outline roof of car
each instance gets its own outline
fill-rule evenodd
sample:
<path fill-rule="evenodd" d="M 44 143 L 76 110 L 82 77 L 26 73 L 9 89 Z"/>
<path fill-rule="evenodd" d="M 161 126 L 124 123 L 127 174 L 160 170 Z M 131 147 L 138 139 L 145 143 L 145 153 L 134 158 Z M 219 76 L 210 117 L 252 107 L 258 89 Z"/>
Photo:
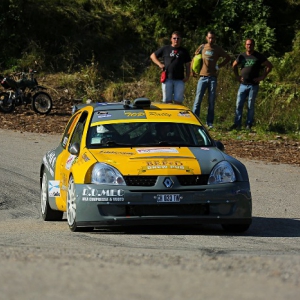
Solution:
<path fill-rule="evenodd" d="M 93 107 L 94 112 L 101 111 L 120 110 L 124 110 L 147 109 L 151 109 L 155 110 L 159 109 L 170 110 L 188 110 L 190 109 L 186 107 L 181 105 L 175 105 L 171 103 L 152 103 L 150 99 L 146 98 L 138 98 L 132 101 L 128 100 L 124 100 L 121 102 L 108 102 L 98 103 L 82 104 L 74 105 L 72 110 L 72 114 L 79 110 L 88 106 Z"/>
<path fill-rule="evenodd" d="M 121 102 L 81 104 L 73 107 L 73 114 L 78 111 L 87 110 L 93 113 L 91 121 L 91 126 L 96 126 L 103 123 L 107 123 L 144 122 L 171 122 L 169 121 L 182 123 L 199 125 L 200 120 L 190 109 L 184 106 L 170 103 L 153 103 L 147 98 L 138 98 L 132 101 L 126 100 Z"/>

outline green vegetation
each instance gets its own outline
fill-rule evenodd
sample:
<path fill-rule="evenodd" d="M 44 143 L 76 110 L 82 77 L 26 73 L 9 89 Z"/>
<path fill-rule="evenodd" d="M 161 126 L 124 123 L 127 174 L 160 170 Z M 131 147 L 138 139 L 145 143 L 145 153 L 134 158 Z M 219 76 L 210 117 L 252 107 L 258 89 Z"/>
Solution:
<path fill-rule="evenodd" d="M 204 43 L 207 30 L 214 29 L 217 34 L 217 43 L 230 53 L 233 60 L 239 52 L 244 50 L 244 41 L 246 37 L 254 37 L 256 41 L 256 49 L 267 55 L 274 65 L 273 71 L 261 85 L 256 107 L 256 134 L 270 132 L 285 133 L 295 138 L 300 138 L 300 18 L 300 4 L 298 0 L 259 0 L 255 1 L 239 0 L 216 0 L 210 1 L 188 0 L 177 1 L 172 0 L 6 0 L 1 0 L 0 5 L 0 73 L 6 75 L 16 71 L 25 71 L 32 67 L 46 76 L 51 76 L 55 82 L 55 86 L 65 89 L 73 98 L 90 99 L 94 101 L 117 101 L 124 98 L 148 97 L 157 101 L 161 100 L 161 93 L 158 68 L 150 62 L 149 55 L 160 46 L 169 43 L 169 38 L 172 31 L 179 30 L 184 33 L 184 45 L 192 55 L 199 44 Z M 226 132 L 233 120 L 238 83 L 234 79 L 230 64 L 220 71 L 218 82 L 218 95 L 216 107 L 216 126 L 219 132 Z M 191 107 L 194 100 L 197 79 L 191 79 L 186 86 L 185 105 Z M 201 118 L 205 119 L 207 102 L 203 100 Z"/>

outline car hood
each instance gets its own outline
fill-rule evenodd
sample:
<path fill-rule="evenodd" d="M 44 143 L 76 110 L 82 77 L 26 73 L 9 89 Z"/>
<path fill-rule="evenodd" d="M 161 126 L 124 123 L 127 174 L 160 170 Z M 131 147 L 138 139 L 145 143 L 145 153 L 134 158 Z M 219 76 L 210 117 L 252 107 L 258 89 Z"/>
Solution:
<path fill-rule="evenodd" d="M 97 161 L 111 165 L 117 169 L 124 175 L 181 175 L 204 174 L 209 174 L 215 164 L 224 159 L 224 157 L 221 151 L 214 147 L 194 147 L 190 148 L 186 147 L 142 147 L 140 148 L 124 148 L 90 149 L 90 151 Z"/>

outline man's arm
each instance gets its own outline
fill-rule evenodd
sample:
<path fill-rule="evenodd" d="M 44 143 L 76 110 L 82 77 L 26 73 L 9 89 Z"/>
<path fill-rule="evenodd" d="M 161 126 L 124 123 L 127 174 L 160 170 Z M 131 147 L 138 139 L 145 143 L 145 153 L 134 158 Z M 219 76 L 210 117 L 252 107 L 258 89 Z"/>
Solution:
<path fill-rule="evenodd" d="M 185 82 L 189 80 L 190 75 L 191 63 L 189 62 L 185 64 L 185 70 L 186 68 L 185 72 L 185 76 L 186 75 L 184 79 L 182 80 Z"/>
<path fill-rule="evenodd" d="M 195 55 L 197 55 L 201 52 L 202 52 L 203 49 L 205 44 L 201 44 L 197 49 L 196 48 Z"/>
<path fill-rule="evenodd" d="M 264 73 L 259 77 L 254 79 L 255 82 L 259 82 L 265 79 L 269 73 L 270 73 L 273 68 L 273 67 L 272 63 L 268 60 L 267 60 L 261 65 L 265 66 Z"/>
<path fill-rule="evenodd" d="M 238 69 L 238 62 L 235 60 L 232 65 L 232 66 L 234 73 L 235 76 L 238 82 L 242 82 L 242 78 L 239 74 Z"/>
<path fill-rule="evenodd" d="M 231 59 L 230 55 L 226 53 L 225 59 L 219 64 L 218 65 L 219 69 L 220 68 L 224 66 L 228 63 L 229 63 L 229 62 Z"/>
<path fill-rule="evenodd" d="M 161 63 L 157 57 L 154 52 L 150 55 L 151 60 L 157 65 L 159 66 L 159 68 L 163 70 L 165 66 L 163 63 Z"/>

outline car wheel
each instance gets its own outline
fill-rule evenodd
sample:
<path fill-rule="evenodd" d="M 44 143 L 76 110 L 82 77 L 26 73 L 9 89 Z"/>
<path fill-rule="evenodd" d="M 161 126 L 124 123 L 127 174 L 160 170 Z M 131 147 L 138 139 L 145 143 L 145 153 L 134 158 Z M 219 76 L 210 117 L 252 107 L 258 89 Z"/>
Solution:
<path fill-rule="evenodd" d="M 69 181 L 67 199 L 67 219 L 69 227 L 71 231 L 75 232 L 82 231 L 80 232 L 86 231 L 84 232 L 92 231 L 94 227 L 78 227 L 76 223 L 76 202 L 75 185 L 73 177 L 71 176 Z"/>
<path fill-rule="evenodd" d="M 42 218 L 46 221 L 58 221 L 62 220 L 63 214 L 63 212 L 61 211 L 51 209 L 50 204 L 49 206 L 48 186 L 48 181 L 46 172 L 44 172 L 43 175 L 42 179 L 41 192 L 41 208 Z"/>
<path fill-rule="evenodd" d="M 251 224 L 222 224 L 222 228 L 226 231 L 234 233 L 240 233 L 244 232 L 248 230 Z"/>

